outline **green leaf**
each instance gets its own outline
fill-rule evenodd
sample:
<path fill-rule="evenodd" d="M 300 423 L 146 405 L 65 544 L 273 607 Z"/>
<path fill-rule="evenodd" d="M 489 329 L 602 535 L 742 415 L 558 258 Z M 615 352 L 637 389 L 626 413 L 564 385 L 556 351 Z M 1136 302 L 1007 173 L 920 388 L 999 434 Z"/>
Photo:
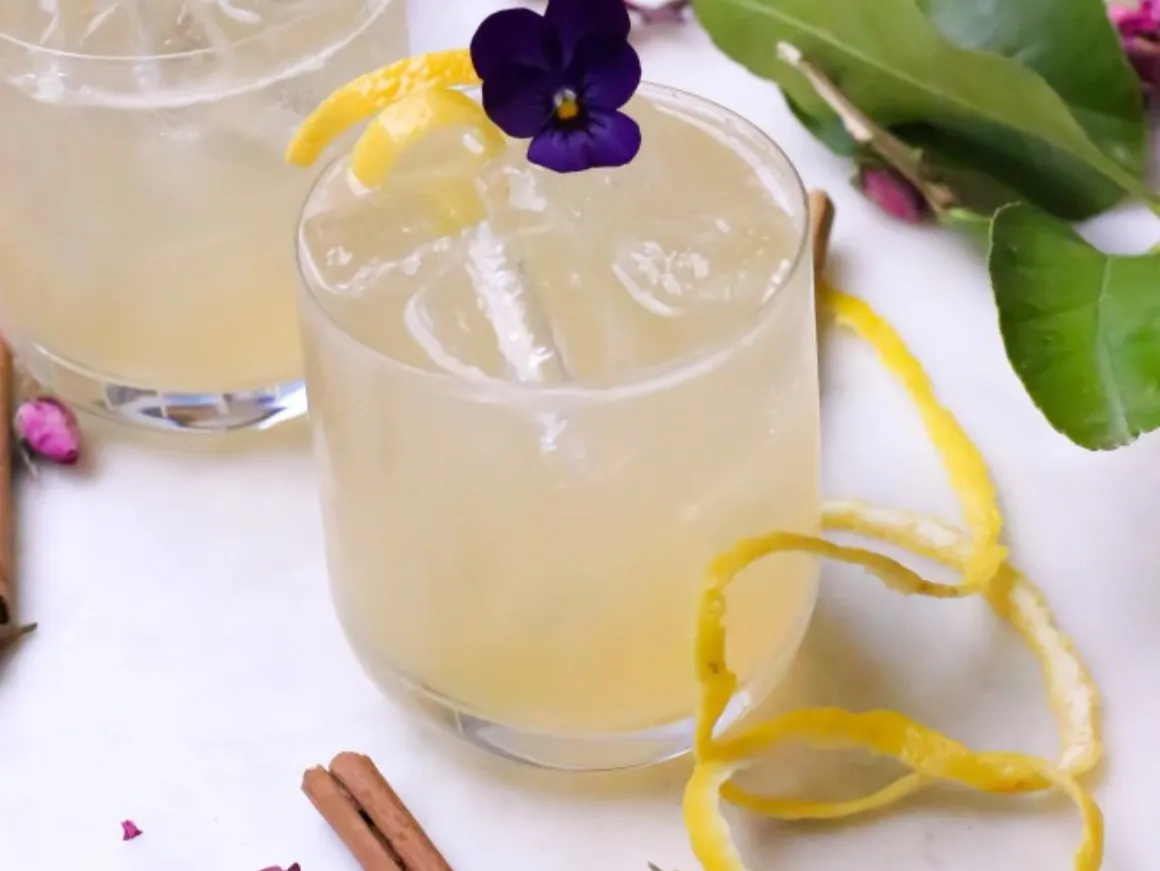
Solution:
<path fill-rule="evenodd" d="M 1066 224 L 1022 203 L 1001 208 L 993 220 L 989 265 L 1002 335 L 1011 364 L 1031 397 L 1054 428 L 1079 445 L 1094 451 L 1117 448 L 1160 426 L 1160 254 L 1112 257 L 1093 248 Z"/>
<path fill-rule="evenodd" d="M 1147 135 L 1140 80 L 1128 61 L 1102 0 L 917 0 L 941 35 L 959 47 L 993 52 L 1012 59 L 1040 74 L 1068 105 L 1073 116 L 1102 151 L 1134 175 L 1143 176 L 1146 167 Z"/>
<path fill-rule="evenodd" d="M 830 113 L 805 80 L 776 57 L 777 42 L 790 41 L 825 72 L 856 105 L 878 124 L 896 131 L 907 125 L 930 134 L 927 145 L 953 143 L 958 151 L 953 156 L 985 171 L 1026 199 L 1065 217 L 1083 217 L 1113 206 L 1128 191 L 1147 196 L 1142 181 L 1095 146 L 1064 102 L 1040 76 L 1009 58 L 956 47 L 945 39 L 913 0 L 694 0 L 697 16 L 719 48 L 757 74 L 778 81 L 791 102 L 808 118 L 826 118 Z"/>

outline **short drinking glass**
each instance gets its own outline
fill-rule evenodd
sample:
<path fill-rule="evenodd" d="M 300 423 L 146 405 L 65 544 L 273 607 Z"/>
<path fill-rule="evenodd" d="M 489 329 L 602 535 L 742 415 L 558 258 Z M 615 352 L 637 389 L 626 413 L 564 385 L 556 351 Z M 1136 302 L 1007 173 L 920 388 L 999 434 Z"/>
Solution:
<path fill-rule="evenodd" d="M 351 644 L 371 677 L 484 748 L 534 764 L 567 769 L 615 768 L 656 761 L 689 750 L 696 691 L 691 644 L 698 594 L 709 560 L 740 538 L 776 530 L 819 531 L 819 407 L 813 298 L 805 195 L 786 156 L 754 126 L 713 103 L 647 83 L 627 107 L 643 129 L 643 150 L 626 168 L 559 175 L 528 164 L 525 142 L 511 142 L 499 157 L 484 157 L 463 130 L 441 131 L 401 158 L 381 187 L 368 190 L 352 179 L 345 156 L 325 170 L 303 209 L 298 239 L 304 348 L 334 603 Z M 816 565 L 808 555 L 777 555 L 747 569 L 730 590 L 728 654 L 743 687 L 729 714 L 738 716 L 779 682 L 799 646 L 816 598 Z M 464 225 L 446 220 L 455 185 L 477 193 L 481 212 Z"/>
<path fill-rule="evenodd" d="M 287 249 L 299 207 L 314 178 L 284 163 L 284 149 L 307 113 L 343 81 L 409 53 L 403 0 L 2 0 L 0 9 L 0 327 L 32 374 L 74 404 L 155 428 L 202 430 L 268 426 L 304 412 L 293 259 Z"/>

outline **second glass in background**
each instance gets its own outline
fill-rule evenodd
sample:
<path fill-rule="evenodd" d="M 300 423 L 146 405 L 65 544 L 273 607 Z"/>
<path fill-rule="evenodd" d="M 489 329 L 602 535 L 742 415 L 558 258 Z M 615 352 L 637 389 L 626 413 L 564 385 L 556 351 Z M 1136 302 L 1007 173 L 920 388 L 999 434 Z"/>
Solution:
<path fill-rule="evenodd" d="M 283 152 L 297 126 L 327 94 L 351 78 L 408 54 L 404 0 L 116 0 L 95 6 L 84 0 L 8 0 L 0 5 L 0 112 L 6 128 L 0 143 L 0 326 L 34 376 L 77 405 L 147 426 L 197 430 L 269 425 L 304 413 L 293 257 L 287 246 L 301 201 L 316 174 L 285 165 Z"/>

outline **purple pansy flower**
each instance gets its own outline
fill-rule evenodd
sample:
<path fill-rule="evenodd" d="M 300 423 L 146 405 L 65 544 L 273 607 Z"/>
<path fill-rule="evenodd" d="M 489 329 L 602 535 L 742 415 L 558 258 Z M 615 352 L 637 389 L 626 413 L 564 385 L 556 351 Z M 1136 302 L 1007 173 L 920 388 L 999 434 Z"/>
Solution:
<path fill-rule="evenodd" d="M 528 161 L 558 172 L 575 172 L 591 168 L 623 166 L 635 157 L 641 145 L 641 132 L 637 123 L 620 111 L 633 95 L 641 80 L 640 58 L 627 40 L 632 24 L 622 0 L 550 0 L 543 16 L 530 9 L 510 9 L 491 14 L 479 27 L 470 46 L 475 71 L 482 81 L 483 107 L 493 122 L 512 138 L 529 139 Z"/>

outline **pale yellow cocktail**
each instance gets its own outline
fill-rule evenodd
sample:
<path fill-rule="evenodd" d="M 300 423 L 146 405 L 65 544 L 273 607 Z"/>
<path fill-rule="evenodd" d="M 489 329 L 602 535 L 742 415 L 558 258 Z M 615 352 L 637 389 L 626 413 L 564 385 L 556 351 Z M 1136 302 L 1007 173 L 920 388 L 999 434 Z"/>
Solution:
<path fill-rule="evenodd" d="M 352 179 L 344 157 L 327 169 L 305 206 L 299 237 L 307 377 L 320 471 L 332 587 L 340 618 L 363 664 L 381 685 L 407 688 L 470 739 L 517 758 L 557 767 L 603 767 L 644 762 L 687 749 L 695 689 L 690 649 L 697 595 L 707 561 L 739 538 L 773 529 L 816 533 L 819 522 L 819 420 L 814 312 L 803 191 L 786 158 L 753 126 L 702 99 L 646 85 L 626 109 L 642 126 L 644 148 L 626 168 L 558 175 L 527 164 L 522 142 L 491 158 L 461 129 L 440 130 L 403 156 L 380 188 L 368 189 Z M 729 656 L 753 699 L 776 683 L 798 647 L 814 602 L 816 574 L 810 557 L 778 556 L 753 567 L 731 590 Z M 455 193 L 466 185 L 480 193 L 480 212 L 463 225 Z"/>

